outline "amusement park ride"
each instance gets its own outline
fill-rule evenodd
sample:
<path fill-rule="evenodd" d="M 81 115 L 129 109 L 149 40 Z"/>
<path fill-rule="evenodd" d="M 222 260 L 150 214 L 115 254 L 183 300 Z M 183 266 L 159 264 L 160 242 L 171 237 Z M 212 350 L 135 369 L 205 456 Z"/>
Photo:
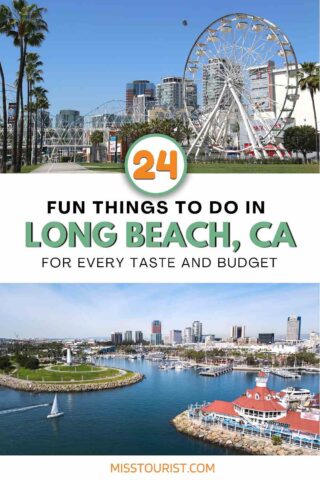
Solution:
<path fill-rule="evenodd" d="M 188 155 L 197 158 L 205 152 L 215 157 L 239 157 L 253 156 L 259 159 L 273 155 L 280 157 L 289 156 L 282 144 L 283 131 L 294 123 L 292 115 L 298 96 L 298 65 L 295 53 L 287 36 L 273 23 L 255 15 L 236 13 L 227 15 L 216 20 L 203 30 L 194 43 L 186 60 L 183 78 L 184 109 L 179 111 L 168 107 L 162 107 L 162 118 L 182 118 L 185 123 L 190 125 L 194 133 Z M 125 102 L 120 100 L 110 100 L 83 116 L 80 121 L 61 127 L 46 127 L 41 133 L 38 129 L 37 135 L 50 161 L 56 160 L 65 153 L 70 157 L 91 147 L 90 136 L 94 130 L 101 130 L 104 135 L 104 143 L 126 123 L 134 122 L 136 117 L 134 113 L 127 112 Z M 188 104 L 188 88 L 190 81 L 194 82 L 197 89 L 198 101 L 196 106 Z"/>
<path fill-rule="evenodd" d="M 188 152 L 189 156 L 194 150 L 196 158 L 205 144 L 223 156 L 228 155 L 243 155 L 251 151 L 257 159 L 269 156 L 268 151 L 272 148 L 277 156 L 282 157 L 288 154 L 281 143 L 281 135 L 286 127 L 293 123 L 292 115 L 298 96 L 298 66 L 296 56 L 288 37 L 274 24 L 258 16 L 241 13 L 235 13 L 220 18 L 211 23 L 198 37 L 191 49 L 185 65 L 184 80 L 192 80 L 197 84 L 198 98 L 202 98 L 202 103 L 195 108 L 188 107 L 185 94 L 185 109 L 188 120 L 194 131 L 195 138 Z M 281 70 L 282 75 L 276 75 Z"/>

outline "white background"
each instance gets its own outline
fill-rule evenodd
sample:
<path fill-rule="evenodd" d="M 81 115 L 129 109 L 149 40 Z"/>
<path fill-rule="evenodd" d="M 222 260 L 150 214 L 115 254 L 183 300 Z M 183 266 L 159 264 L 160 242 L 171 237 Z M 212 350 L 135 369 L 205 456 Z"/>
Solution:
<path fill-rule="evenodd" d="M 166 201 L 170 204 L 176 200 L 201 201 L 205 207 L 211 199 L 223 202 L 233 200 L 239 203 L 239 212 L 234 215 L 225 214 L 209 215 L 206 209 L 198 215 L 178 215 L 173 207 L 167 215 L 94 215 L 89 207 L 86 215 L 46 214 L 47 200 L 86 200 L 88 207 L 95 200 L 157 200 L 137 192 L 128 182 L 124 175 L 116 174 L 93 175 L 79 174 L 63 174 L 53 177 L 47 174 L 30 175 L 8 175 L 0 177 L 0 217 L 2 222 L 0 241 L 0 282 L 195 282 L 319 282 L 319 214 L 318 175 L 188 175 L 186 180 L 177 191 L 168 196 L 158 198 Z M 242 240 L 242 247 L 236 255 L 226 248 L 181 248 L 175 244 L 168 248 L 125 248 L 125 222 L 130 221 L 144 222 L 151 221 L 162 221 L 165 227 L 171 221 L 178 221 L 183 229 L 191 223 L 198 221 L 231 222 L 231 237 Z M 123 269 L 42 269 L 41 257 L 73 257 L 75 264 L 77 257 L 176 257 L 178 263 L 185 257 L 210 257 L 215 263 L 215 257 L 222 256 L 261 257 L 278 257 L 277 267 L 273 269 L 185 269 L 132 269 L 128 263 Z M 66 224 L 70 221 L 77 221 L 80 225 L 85 221 L 90 221 L 94 224 L 106 220 L 115 223 L 119 237 L 116 245 L 110 248 L 87 248 L 80 246 L 75 249 L 64 247 L 54 249 L 46 247 L 39 249 L 25 247 L 25 222 L 34 221 L 35 239 L 40 237 L 40 228 L 50 221 L 60 221 Z M 257 248 L 249 241 L 249 231 L 253 224 L 266 219 L 276 225 L 281 221 L 288 222 L 297 243 L 297 248 L 289 248 L 285 243 L 278 248 Z M 265 201 L 266 211 L 264 215 L 248 215 L 243 212 L 245 200 Z"/>
<path fill-rule="evenodd" d="M 241 212 L 234 215 L 209 215 L 206 210 L 198 215 L 177 215 L 173 208 L 168 215 L 108 215 L 46 215 L 46 200 L 86 200 L 89 206 L 92 200 L 148 200 L 146 196 L 137 192 L 128 183 L 124 175 L 115 174 L 97 175 L 62 175 L 8 175 L 0 177 L 0 216 L 1 220 L 0 251 L 0 282 L 237 282 L 319 282 L 319 216 L 318 175 L 188 175 L 183 185 L 174 193 L 161 199 L 171 203 L 175 200 L 199 200 L 206 206 L 210 200 L 239 202 Z M 235 256 L 232 252 L 224 248 L 212 249 L 180 248 L 175 246 L 168 249 L 131 249 L 128 253 L 124 247 L 124 225 L 126 221 L 161 221 L 166 225 L 171 221 L 179 221 L 182 227 L 199 220 L 204 221 L 231 221 L 233 237 L 241 240 L 243 245 L 237 256 L 277 256 L 279 260 L 276 269 L 205 270 L 153 269 L 136 271 L 130 268 L 121 269 L 47 270 L 41 269 L 41 256 L 89 257 L 142 256 L 174 256 L 178 259 L 188 255 L 198 257 Z M 0 478 L 35 480 L 51 480 L 71 478 L 82 480 L 93 478 L 100 480 L 111 478 L 128 479 L 137 478 L 155 480 L 163 475 L 110 474 L 110 462 L 207 462 L 216 464 L 216 474 L 171 475 L 174 479 L 191 478 L 197 480 L 211 478 L 222 480 L 233 478 L 249 480 L 259 478 L 259 480 L 286 477 L 299 480 L 307 475 L 315 475 L 319 465 L 319 457 L 250 457 L 246 456 L 174 457 L 103 457 L 30 457 L 0 457 Z M 49 221 L 65 222 L 76 221 L 80 224 L 85 221 L 97 222 L 107 220 L 115 223 L 119 238 L 116 246 L 108 249 L 94 248 L 25 249 L 25 221 L 32 221 L 40 227 Z M 252 224 L 265 219 L 276 224 L 282 220 L 289 223 L 298 246 L 295 250 L 284 245 L 277 249 L 258 249 L 247 240 Z M 243 205 L 246 200 L 265 201 L 266 215 L 244 215 Z"/>

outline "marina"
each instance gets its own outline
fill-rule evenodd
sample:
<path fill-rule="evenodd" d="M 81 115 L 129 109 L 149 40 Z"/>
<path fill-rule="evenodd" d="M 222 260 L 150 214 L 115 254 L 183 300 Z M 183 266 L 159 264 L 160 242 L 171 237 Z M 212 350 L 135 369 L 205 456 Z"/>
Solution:
<path fill-rule="evenodd" d="M 237 450 L 228 446 L 215 445 L 197 441 L 176 431 L 170 421 L 190 404 L 222 398 L 226 401 L 231 401 L 253 385 L 256 373 L 250 372 L 233 371 L 216 377 L 199 376 L 197 369 L 191 368 L 180 370 L 172 369 L 164 371 L 159 369 L 160 363 L 138 358 L 134 360 L 113 356 L 113 358 L 98 358 L 97 364 L 121 369 L 138 371 L 145 376 L 145 380 L 129 388 L 77 393 L 58 393 L 60 408 L 65 416 L 49 422 L 46 417 L 51 408 L 36 408 L 0 416 L 0 454 L 44 454 L 86 455 L 90 454 L 103 455 L 127 454 L 136 455 L 160 454 L 167 455 L 225 455 L 240 454 Z M 53 393 L 41 393 L 23 392 L 0 387 L 0 410 L 17 409 L 39 404 L 51 404 L 53 400 Z M 305 388 L 316 394 L 319 390 L 319 377 L 315 375 L 302 375 L 301 379 L 285 379 L 270 374 L 269 380 L 270 388 L 279 391 L 289 387 Z"/>

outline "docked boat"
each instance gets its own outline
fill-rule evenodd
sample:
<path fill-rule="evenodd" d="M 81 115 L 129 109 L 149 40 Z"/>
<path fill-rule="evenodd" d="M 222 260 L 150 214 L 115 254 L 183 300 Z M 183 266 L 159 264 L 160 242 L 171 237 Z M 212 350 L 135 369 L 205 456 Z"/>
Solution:
<path fill-rule="evenodd" d="M 50 414 L 48 415 L 47 416 L 48 419 L 56 418 L 64 415 L 64 412 L 60 411 L 57 396 L 57 394 L 55 394 L 54 400 L 52 406 Z"/>
<path fill-rule="evenodd" d="M 303 388 L 292 387 L 288 387 L 285 389 L 281 390 L 280 395 L 284 398 L 289 402 L 303 402 L 308 400 L 311 398 L 311 394 L 310 390 Z"/>

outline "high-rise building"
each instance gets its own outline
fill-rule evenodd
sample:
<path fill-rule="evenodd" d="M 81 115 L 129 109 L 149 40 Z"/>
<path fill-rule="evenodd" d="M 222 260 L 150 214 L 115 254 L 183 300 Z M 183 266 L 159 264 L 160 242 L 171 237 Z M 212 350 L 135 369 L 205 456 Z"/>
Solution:
<path fill-rule="evenodd" d="M 126 84 L 126 114 L 131 115 L 133 111 L 133 101 L 136 96 L 141 95 L 145 95 L 154 98 L 155 94 L 155 85 L 148 80 L 135 80 L 132 82 Z"/>
<path fill-rule="evenodd" d="M 123 344 L 122 343 L 122 333 L 120 332 L 115 332 L 111 333 L 111 342 L 115 345 Z"/>
<path fill-rule="evenodd" d="M 169 339 L 169 343 L 172 345 L 177 344 L 181 344 L 182 342 L 182 331 L 180 330 L 171 330 L 170 333 Z"/>
<path fill-rule="evenodd" d="M 273 344 L 274 342 L 274 333 L 259 333 L 258 338 L 259 343 L 264 344 Z"/>
<path fill-rule="evenodd" d="M 196 83 L 193 80 L 189 79 L 185 79 L 185 83 L 184 88 L 185 88 L 184 95 L 185 93 L 186 106 L 188 107 L 192 110 L 196 108 L 197 108 L 198 104 L 197 87 Z"/>
<path fill-rule="evenodd" d="M 161 322 L 158 320 L 154 320 L 151 325 L 151 344 L 158 345 L 160 345 L 162 342 L 162 331 Z"/>
<path fill-rule="evenodd" d="M 296 341 L 300 340 L 301 332 L 301 316 L 292 315 L 288 317 L 287 322 L 287 338 L 286 336 L 287 341 Z"/>
<path fill-rule="evenodd" d="M 62 128 L 70 126 L 83 126 L 83 117 L 81 116 L 79 111 L 75 110 L 60 110 L 60 111 L 56 116 L 56 127 L 58 128 Z"/>
<path fill-rule="evenodd" d="M 193 329 L 190 327 L 188 327 L 184 329 L 184 334 L 183 339 L 184 343 L 194 343 L 195 340 L 194 339 Z"/>
<path fill-rule="evenodd" d="M 163 107 L 177 109 L 183 109 L 183 81 L 182 77 L 167 77 L 162 79 L 162 82 L 156 86 L 156 93 L 157 105 Z"/>
<path fill-rule="evenodd" d="M 233 340 L 236 340 L 240 338 L 245 338 L 245 326 L 238 326 L 236 325 L 231 327 L 230 336 Z"/>
<path fill-rule="evenodd" d="M 132 331 L 125 331 L 124 338 L 125 342 L 130 343 L 132 343 L 133 339 L 133 336 Z"/>
<path fill-rule="evenodd" d="M 146 122 L 148 119 L 148 112 L 155 106 L 155 102 L 156 102 L 154 97 L 144 94 L 140 95 L 138 95 L 133 98 L 133 107 L 132 118 L 133 122 L 139 122 L 137 123 Z"/>
<path fill-rule="evenodd" d="M 199 321 L 195 321 L 192 323 L 192 327 L 194 339 L 195 342 L 201 342 L 202 340 L 202 323 Z"/>
<path fill-rule="evenodd" d="M 204 107 L 211 105 L 216 105 L 220 96 L 222 90 L 225 84 L 226 71 L 231 75 L 231 67 L 227 63 L 225 59 L 215 58 L 211 58 L 207 64 L 203 66 L 202 86 L 203 104 Z M 228 88 L 221 100 L 220 107 L 221 109 L 225 109 L 231 105 L 231 93 Z"/>
<path fill-rule="evenodd" d="M 141 331 L 135 331 L 135 343 L 139 344 L 143 342 L 143 332 Z"/>

